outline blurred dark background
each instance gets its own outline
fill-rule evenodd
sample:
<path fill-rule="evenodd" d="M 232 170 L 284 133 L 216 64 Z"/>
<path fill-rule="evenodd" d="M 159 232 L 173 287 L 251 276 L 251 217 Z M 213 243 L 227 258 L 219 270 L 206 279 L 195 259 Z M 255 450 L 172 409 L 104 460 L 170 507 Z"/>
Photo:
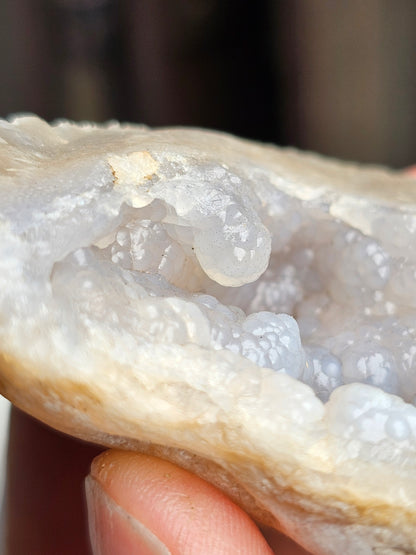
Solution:
<path fill-rule="evenodd" d="M 246 137 L 309 149 L 338 157 L 401 167 L 416 162 L 416 0 L 285 0 L 20 0 L 0 0 L 0 113 L 2 117 L 15 112 L 34 112 L 49 120 L 57 118 L 104 121 L 110 119 L 139 122 L 151 125 L 195 125 L 225 130 Z"/>

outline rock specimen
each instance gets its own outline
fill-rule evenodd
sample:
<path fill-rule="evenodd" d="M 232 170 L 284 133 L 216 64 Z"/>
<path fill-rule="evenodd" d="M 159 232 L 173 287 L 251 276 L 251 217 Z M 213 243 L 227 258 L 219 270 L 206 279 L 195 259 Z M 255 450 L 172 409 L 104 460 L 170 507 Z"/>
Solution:
<path fill-rule="evenodd" d="M 194 470 L 226 491 L 258 521 L 283 530 L 315 554 L 416 553 L 416 189 L 415 180 L 377 168 L 363 168 L 310 155 L 247 142 L 219 133 L 180 129 L 156 130 L 112 123 L 102 127 L 61 122 L 51 126 L 33 116 L 0 122 L 0 392 L 22 409 L 62 431 L 90 441 L 156 453 Z"/>

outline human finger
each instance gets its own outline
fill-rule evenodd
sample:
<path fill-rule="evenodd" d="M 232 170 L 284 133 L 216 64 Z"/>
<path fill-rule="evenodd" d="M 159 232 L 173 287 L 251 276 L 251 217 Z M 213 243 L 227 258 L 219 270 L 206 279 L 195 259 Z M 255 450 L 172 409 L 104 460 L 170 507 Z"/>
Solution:
<path fill-rule="evenodd" d="M 216 488 L 202 479 L 171 463 L 151 456 L 116 450 L 110 450 L 97 457 L 92 464 L 91 473 L 86 483 L 91 539 L 95 555 L 142 555 L 174 553 L 184 555 L 224 554 L 269 555 L 273 553 L 260 531 L 248 515 Z"/>

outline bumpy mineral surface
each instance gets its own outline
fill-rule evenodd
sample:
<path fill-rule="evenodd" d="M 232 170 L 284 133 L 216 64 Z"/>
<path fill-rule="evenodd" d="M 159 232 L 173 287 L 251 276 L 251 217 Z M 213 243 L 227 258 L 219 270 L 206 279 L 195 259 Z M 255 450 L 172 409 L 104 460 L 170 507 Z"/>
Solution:
<path fill-rule="evenodd" d="M 63 431 L 91 441 L 157 453 L 198 472 L 221 487 L 261 523 L 277 527 L 316 554 L 367 554 L 416 553 L 416 181 L 379 168 L 363 168 L 310 155 L 242 141 L 220 133 L 181 129 L 150 130 L 143 127 L 111 123 L 103 127 L 59 122 L 51 126 L 33 116 L 0 121 L 0 392 L 25 411 Z"/>

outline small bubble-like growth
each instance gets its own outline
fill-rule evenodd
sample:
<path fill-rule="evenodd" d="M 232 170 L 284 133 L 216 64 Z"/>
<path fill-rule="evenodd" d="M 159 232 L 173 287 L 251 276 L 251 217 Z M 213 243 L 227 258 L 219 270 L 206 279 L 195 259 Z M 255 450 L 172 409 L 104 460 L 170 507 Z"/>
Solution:
<path fill-rule="evenodd" d="M 343 371 L 343 375 L 344 383 L 350 383 L 358 381 L 378 387 L 389 393 L 398 394 L 398 384 L 396 367 L 396 363 L 394 357 L 390 351 L 377 344 L 377 342 L 362 342 L 360 337 L 351 346 L 347 347 L 341 356 Z"/>
<path fill-rule="evenodd" d="M 223 342 L 223 347 L 247 358 L 259 366 L 272 368 L 279 372 L 288 374 L 296 378 L 300 375 L 304 362 L 304 358 L 298 327 L 294 319 L 286 314 L 276 315 L 270 312 L 258 312 L 250 315 L 242 321 L 240 326 L 232 325 L 232 339 Z"/>
<path fill-rule="evenodd" d="M 301 379 L 305 383 L 311 386 L 322 401 L 327 401 L 333 390 L 343 384 L 342 367 L 341 361 L 329 351 L 322 347 L 317 347 L 309 346 L 305 348 L 306 360 L 305 367 Z"/>
<path fill-rule="evenodd" d="M 271 235 L 259 217 L 250 200 L 254 198 L 252 194 L 247 194 L 249 189 L 235 174 L 217 166 L 212 167 L 208 166 L 203 171 L 191 170 L 188 175 L 174 179 L 171 187 L 153 186 L 150 193 L 154 199 L 161 199 L 174 208 L 180 222 L 193 228 L 195 254 L 204 272 L 212 279 L 221 285 L 235 287 L 258 279 L 267 268 L 271 250 Z"/>

